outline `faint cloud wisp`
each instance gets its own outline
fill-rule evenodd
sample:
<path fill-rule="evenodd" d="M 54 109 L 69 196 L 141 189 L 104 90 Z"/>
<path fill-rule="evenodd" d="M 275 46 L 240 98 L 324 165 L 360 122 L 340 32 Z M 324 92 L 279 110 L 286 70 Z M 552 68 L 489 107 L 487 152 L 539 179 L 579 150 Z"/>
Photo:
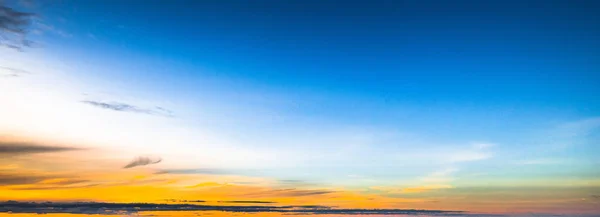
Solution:
<path fill-rule="evenodd" d="M 109 102 L 104 102 L 89 100 L 83 100 L 82 103 L 94 106 L 100 108 L 107 109 L 115 111 L 127 112 L 138 113 L 153 115 L 168 117 L 173 117 L 173 112 L 167 109 L 157 106 L 153 108 L 143 108 L 129 104 L 125 103 L 115 102 L 107 103 Z"/>

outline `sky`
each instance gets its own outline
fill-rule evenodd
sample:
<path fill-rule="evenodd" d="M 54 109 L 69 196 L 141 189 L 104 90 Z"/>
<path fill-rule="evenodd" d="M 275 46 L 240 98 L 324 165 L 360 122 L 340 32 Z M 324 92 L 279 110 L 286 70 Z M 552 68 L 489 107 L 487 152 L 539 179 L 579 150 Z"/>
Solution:
<path fill-rule="evenodd" d="M 225 200 L 266 200 L 284 204 L 314 204 L 343 207 L 439 209 L 502 213 L 600 213 L 600 159 L 600 55 L 600 3 L 596 1 L 304 1 L 222 1 L 91 1 L 69 0 L 41 1 L 2 1 L 3 6 L 35 14 L 25 36 L 34 43 L 22 49 L 0 47 L 0 200 L 59 201 L 154 202 L 168 199 L 220 201 Z"/>

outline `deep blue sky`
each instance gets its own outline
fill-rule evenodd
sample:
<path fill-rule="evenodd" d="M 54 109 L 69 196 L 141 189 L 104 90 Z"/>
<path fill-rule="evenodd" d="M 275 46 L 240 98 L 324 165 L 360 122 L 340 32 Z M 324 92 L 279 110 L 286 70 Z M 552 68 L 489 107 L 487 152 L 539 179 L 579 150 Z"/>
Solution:
<path fill-rule="evenodd" d="M 394 101 L 441 102 L 468 102 L 501 104 L 520 103 L 571 109 L 575 107 L 598 111 L 598 86 L 600 16 L 598 10 L 600 4 L 596 1 L 362 1 L 187 1 L 169 4 L 159 1 L 112 1 L 110 5 L 105 1 L 65 1 L 48 4 L 48 12 L 68 20 L 67 27 L 84 35 L 90 32 L 104 43 L 122 46 L 131 51 L 197 65 L 223 76 L 254 81 L 282 88 L 308 89 L 343 94 L 354 94 Z M 194 73 L 180 73 L 179 77 L 194 78 Z M 89 46 L 87 41 L 81 41 L 81 46 Z"/>

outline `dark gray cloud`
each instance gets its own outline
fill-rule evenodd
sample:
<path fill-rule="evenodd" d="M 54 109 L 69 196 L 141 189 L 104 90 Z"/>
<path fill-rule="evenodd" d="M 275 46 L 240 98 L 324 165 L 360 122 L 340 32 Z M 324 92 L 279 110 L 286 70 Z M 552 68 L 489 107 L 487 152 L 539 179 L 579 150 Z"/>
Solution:
<path fill-rule="evenodd" d="M 34 143 L 20 142 L 12 142 L 0 141 L 0 155 L 5 154 L 25 154 L 44 153 L 57 152 L 68 151 L 83 150 L 79 148 L 70 147 L 54 146 L 47 146 Z"/>
<path fill-rule="evenodd" d="M 132 168 L 134 167 L 147 165 L 160 163 L 163 160 L 159 157 L 153 156 L 139 156 L 132 160 L 130 163 L 123 167 L 124 168 Z"/>
<path fill-rule="evenodd" d="M 9 201 L 4 202 L 0 202 L 0 212 L 23 213 L 61 213 L 84 214 L 102 214 L 106 215 L 113 214 L 125 215 L 130 214 L 136 214 L 139 212 L 162 211 L 215 211 L 256 213 L 275 212 L 289 214 L 305 214 L 309 215 L 316 214 L 359 215 L 371 214 L 388 215 L 410 215 L 421 216 L 425 215 L 446 216 L 495 216 L 493 215 L 483 215 L 471 214 L 460 211 L 426 210 L 404 209 L 340 209 L 324 206 L 312 205 L 314 206 L 296 206 L 244 205 L 236 206 L 232 205 L 220 206 L 185 204 L 164 204 L 142 203 L 102 203 L 88 202 L 66 203 L 65 202 L 57 203 L 48 202 L 40 203 Z"/>
<path fill-rule="evenodd" d="M 82 103 L 94 106 L 100 108 L 107 109 L 115 111 L 128 112 L 145 114 L 161 116 L 168 117 L 173 117 L 173 111 L 157 106 L 153 108 L 143 108 L 129 104 L 125 103 L 117 102 L 104 102 L 89 100 L 83 100 Z"/>
<path fill-rule="evenodd" d="M 25 12 L 18 11 L 8 6 L 4 1 L 0 1 L 0 46 L 2 46 L 19 50 L 23 47 L 31 46 L 32 42 L 26 39 L 26 34 L 29 32 L 34 14 Z"/>

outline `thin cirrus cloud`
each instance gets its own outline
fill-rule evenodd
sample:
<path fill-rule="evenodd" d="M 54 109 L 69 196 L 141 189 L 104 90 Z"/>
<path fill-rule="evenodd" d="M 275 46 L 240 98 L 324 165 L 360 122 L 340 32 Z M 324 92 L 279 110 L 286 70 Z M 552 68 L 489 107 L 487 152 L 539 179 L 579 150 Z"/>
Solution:
<path fill-rule="evenodd" d="M 157 106 L 150 108 L 144 108 L 129 104 L 125 103 L 117 102 L 105 102 L 90 100 L 83 100 L 82 103 L 97 107 L 99 108 L 111 110 L 115 111 L 126 112 L 145 114 L 152 115 L 168 117 L 173 117 L 173 111 Z"/>
<path fill-rule="evenodd" d="M 335 193 L 335 191 L 323 190 L 303 190 L 292 188 L 288 189 L 280 189 L 272 190 L 257 192 L 246 194 L 243 196 L 252 197 L 299 197 L 306 196 L 321 195 Z"/>
<path fill-rule="evenodd" d="M 18 77 L 22 76 L 26 74 L 30 74 L 30 72 L 25 70 L 14 68 L 10 67 L 0 66 L 0 76 L 9 77 Z"/>
<path fill-rule="evenodd" d="M 466 163 L 484 160 L 491 158 L 493 155 L 491 148 L 496 145 L 489 143 L 476 143 L 467 148 L 463 150 L 457 151 L 445 156 L 446 159 L 443 161 L 445 165 L 440 169 L 430 173 L 425 176 L 421 178 L 421 180 L 430 183 L 438 183 L 438 184 L 450 182 L 454 180 L 453 175 L 460 170 L 460 165 Z"/>

